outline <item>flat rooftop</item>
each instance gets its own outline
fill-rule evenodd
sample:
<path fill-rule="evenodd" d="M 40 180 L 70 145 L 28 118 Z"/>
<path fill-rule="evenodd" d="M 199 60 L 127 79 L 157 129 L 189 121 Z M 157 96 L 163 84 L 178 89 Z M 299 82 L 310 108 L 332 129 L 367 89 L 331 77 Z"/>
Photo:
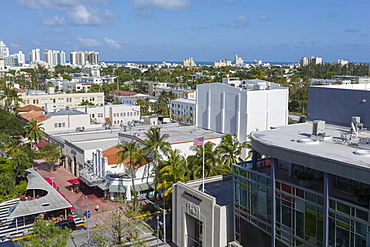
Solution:
<path fill-rule="evenodd" d="M 370 178 L 370 145 L 366 146 L 358 145 L 360 138 L 367 138 L 370 142 L 370 132 L 365 130 L 357 136 L 352 136 L 351 141 L 349 138 L 350 128 L 340 126 L 325 124 L 325 137 L 312 135 L 313 123 L 309 122 L 301 124 L 295 124 L 277 127 L 276 129 L 252 132 L 252 145 L 257 151 L 269 156 L 316 169 L 338 175 L 369 182 Z"/>
<path fill-rule="evenodd" d="M 234 204 L 233 203 L 233 177 L 231 173 L 228 174 L 211 177 L 205 178 L 204 182 L 205 184 L 205 193 L 215 198 L 216 200 L 216 204 L 220 206 L 225 206 Z M 196 190 L 202 191 L 202 181 L 201 179 L 199 180 L 194 180 L 186 182 L 184 183 L 188 186 Z"/>
<path fill-rule="evenodd" d="M 49 116 L 49 117 L 53 116 L 57 116 L 72 115 L 86 115 L 87 113 L 74 109 L 58 109 L 57 111 L 49 112 L 48 111 L 45 115 Z"/>
<path fill-rule="evenodd" d="M 167 134 L 170 136 L 165 140 L 171 144 L 177 144 L 189 142 L 193 142 L 195 138 L 204 136 L 206 141 L 210 139 L 219 138 L 225 135 L 221 133 L 196 127 L 197 126 L 181 126 L 168 124 L 159 125 L 161 128 L 161 134 Z M 135 136 L 145 141 L 147 138 L 144 132 L 148 131 L 153 125 L 150 126 L 140 126 L 143 127 L 130 130 L 132 131 L 121 132 L 120 135 L 128 135 Z"/>
<path fill-rule="evenodd" d="M 313 87 L 320 87 L 336 89 L 344 89 L 361 90 L 370 90 L 370 84 L 368 83 L 363 83 L 361 84 L 348 84 L 332 85 L 328 85 L 312 86 Z"/>

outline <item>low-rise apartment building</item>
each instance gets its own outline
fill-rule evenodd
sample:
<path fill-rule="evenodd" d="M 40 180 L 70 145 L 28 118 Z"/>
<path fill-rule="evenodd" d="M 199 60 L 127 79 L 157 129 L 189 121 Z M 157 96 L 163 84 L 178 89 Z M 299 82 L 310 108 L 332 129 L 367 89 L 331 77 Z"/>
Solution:
<path fill-rule="evenodd" d="M 20 93 L 20 97 L 24 100 L 20 103 L 20 107 L 31 104 L 44 108 L 46 104 L 51 104 L 51 107 L 55 108 L 72 107 L 76 107 L 84 101 L 90 102 L 95 105 L 104 105 L 104 92 L 86 93 L 55 93 L 53 89 L 49 89 L 49 93 L 42 91 L 28 91 L 24 93 Z"/>

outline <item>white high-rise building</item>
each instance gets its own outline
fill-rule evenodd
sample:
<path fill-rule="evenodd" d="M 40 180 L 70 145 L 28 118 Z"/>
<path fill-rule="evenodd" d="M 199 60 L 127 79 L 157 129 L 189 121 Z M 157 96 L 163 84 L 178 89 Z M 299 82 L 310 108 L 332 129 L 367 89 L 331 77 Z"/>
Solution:
<path fill-rule="evenodd" d="M 322 58 L 318 57 L 312 57 L 308 58 L 304 56 L 304 57 L 301 58 L 300 63 L 300 67 L 301 67 L 312 64 L 313 65 L 322 64 Z"/>
<path fill-rule="evenodd" d="M 45 61 L 49 66 L 64 65 L 66 62 L 65 52 L 63 51 L 47 50 L 47 48 L 44 52 L 44 59 Z"/>
<path fill-rule="evenodd" d="M 243 65 L 244 64 L 244 60 L 242 58 L 237 55 L 236 54 L 233 62 L 233 64 L 235 64 L 237 66 Z"/>
<path fill-rule="evenodd" d="M 29 56 L 29 63 L 36 63 L 40 61 L 41 61 L 40 54 L 40 49 L 34 49 L 30 51 Z"/>
<path fill-rule="evenodd" d="M 8 57 L 9 55 L 9 50 L 8 48 L 2 40 L 0 40 L 0 57 L 5 58 L 3 57 Z"/>
<path fill-rule="evenodd" d="M 84 51 L 86 52 L 80 51 L 74 51 L 70 53 L 70 63 L 73 65 L 82 65 L 91 64 L 89 65 L 98 64 L 99 62 L 99 53 L 95 51 Z"/>

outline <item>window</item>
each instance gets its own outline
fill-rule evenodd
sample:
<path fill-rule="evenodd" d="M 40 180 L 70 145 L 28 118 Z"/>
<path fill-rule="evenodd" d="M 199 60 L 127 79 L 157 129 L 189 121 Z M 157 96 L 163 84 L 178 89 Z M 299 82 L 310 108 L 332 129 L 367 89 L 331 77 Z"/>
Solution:
<path fill-rule="evenodd" d="M 57 128 L 58 127 L 58 123 L 54 123 L 54 127 Z"/>
<path fill-rule="evenodd" d="M 125 111 L 124 113 L 123 113 L 125 117 L 126 115 Z"/>
<path fill-rule="evenodd" d="M 91 114 L 91 117 L 94 118 L 95 116 L 95 114 Z"/>
<path fill-rule="evenodd" d="M 98 117 L 103 117 L 103 113 L 98 113 Z"/>

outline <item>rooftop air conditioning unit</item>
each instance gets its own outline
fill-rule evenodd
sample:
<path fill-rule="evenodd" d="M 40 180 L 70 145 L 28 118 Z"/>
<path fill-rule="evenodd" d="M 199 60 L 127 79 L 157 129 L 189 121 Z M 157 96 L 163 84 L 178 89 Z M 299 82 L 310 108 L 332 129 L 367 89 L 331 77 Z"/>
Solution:
<path fill-rule="evenodd" d="M 235 241 L 233 241 L 229 243 L 228 246 L 229 247 L 244 247 Z"/>
<path fill-rule="evenodd" d="M 313 122 L 313 126 L 312 135 L 325 135 L 325 121 L 321 120 L 314 120 Z"/>

